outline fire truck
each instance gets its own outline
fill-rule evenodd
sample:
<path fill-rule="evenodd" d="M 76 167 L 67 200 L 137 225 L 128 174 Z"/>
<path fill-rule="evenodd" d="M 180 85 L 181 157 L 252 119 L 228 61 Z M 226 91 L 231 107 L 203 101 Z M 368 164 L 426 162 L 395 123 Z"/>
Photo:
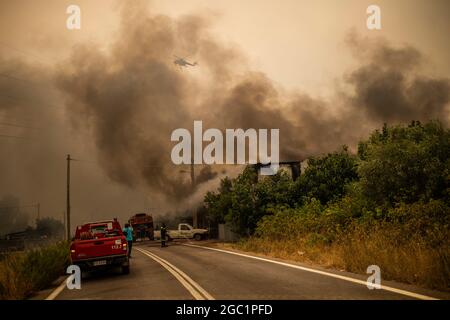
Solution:
<path fill-rule="evenodd" d="M 138 239 L 145 240 L 145 238 L 149 238 L 149 240 L 154 240 L 154 227 L 153 220 L 152 216 L 146 213 L 137 213 L 130 218 L 129 221 L 130 224 L 133 229 L 133 240 L 135 241 Z"/>

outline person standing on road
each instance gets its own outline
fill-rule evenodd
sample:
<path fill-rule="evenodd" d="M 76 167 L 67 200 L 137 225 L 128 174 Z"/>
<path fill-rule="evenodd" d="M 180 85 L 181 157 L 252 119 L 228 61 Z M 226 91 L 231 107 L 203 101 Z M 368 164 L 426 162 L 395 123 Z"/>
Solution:
<path fill-rule="evenodd" d="M 166 240 L 167 230 L 165 224 L 163 223 L 160 229 L 161 246 L 162 247 L 166 247 Z"/>
<path fill-rule="evenodd" d="M 126 237 L 126 238 L 128 245 L 128 257 L 131 258 L 131 254 L 133 239 L 133 228 L 129 225 L 131 224 L 126 223 L 124 229 L 123 227 L 123 232 Z"/>

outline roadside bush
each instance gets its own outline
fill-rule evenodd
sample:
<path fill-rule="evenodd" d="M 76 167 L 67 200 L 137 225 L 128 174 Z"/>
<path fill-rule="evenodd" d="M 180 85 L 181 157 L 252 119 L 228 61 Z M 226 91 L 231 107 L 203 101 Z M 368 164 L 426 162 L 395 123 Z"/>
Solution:
<path fill-rule="evenodd" d="M 323 226 L 320 223 L 321 214 L 324 207 L 317 199 L 310 199 L 312 200 L 300 208 L 288 208 L 280 207 L 269 209 L 273 214 L 264 216 L 258 223 L 256 228 L 255 235 L 264 238 L 269 238 L 283 240 L 295 239 L 308 233 L 316 231 Z"/>
<path fill-rule="evenodd" d="M 49 285 L 62 274 L 63 274 L 70 260 L 69 251 L 69 244 L 66 242 L 61 242 L 45 247 L 24 252 L 10 253 L 4 260 L 0 262 L 0 299 L 23 299 L 29 296 L 34 292 L 42 289 Z"/>
<path fill-rule="evenodd" d="M 313 200 L 301 208 L 291 209 L 282 209 L 272 215 L 264 217 L 258 224 L 255 235 L 236 245 L 240 249 L 267 254 L 276 257 L 307 262 L 318 263 L 359 273 L 365 273 L 368 266 L 374 264 L 380 266 L 384 280 L 396 280 L 448 291 L 450 286 L 450 208 L 444 201 L 434 200 L 425 203 L 401 204 L 389 210 L 387 214 L 382 214 L 379 210 L 369 211 L 356 219 L 353 217 L 355 208 L 362 206 L 349 197 L 345 197 L 340 201 L 326 207 L 321 205 L 319 201 Z"/>
<path fill-rule="evenodd" d="M 427 203 L 419 202 L 411 204 L 400 204 L 396 207 L 389 210 L 388 215 L 383 224 L 384 229 L 388 229 L 389 225 L 401 226 L 395 236 L 398 243 L 415 241 L 431 247 L 445 246 L 450 249 L 450 208 L 445 202 L 438 200 L 432 200 Z"/>

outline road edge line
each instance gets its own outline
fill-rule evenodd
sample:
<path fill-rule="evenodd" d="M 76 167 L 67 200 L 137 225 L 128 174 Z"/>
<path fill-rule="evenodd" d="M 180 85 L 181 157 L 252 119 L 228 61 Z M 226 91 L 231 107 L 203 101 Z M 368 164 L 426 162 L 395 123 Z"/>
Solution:
<path fill-rule="evenodd" d="M 65 277 L 61 284 L 50 293 L 44 300 L 53 300 L 63 291 L 67 284 L 67 281 L 68 277 Z"/>
<path fill-rule="evenodd" d="M 156 256 L 155 257 L 148 253 L 151 253 L 147 251 L 140 248 L 136 248 L 136 250 L 137 250 L 148 257 L 149 257 L 158 263 L 162 266 L 174 276 L 196 300 L 205 300 L 205 297 L 202 296 L 200 292 L 196 291 L 196 289 L 185 279 L 173 269 Z"/>
<path fill-rule="evenodd" d="M 199 248 L 203 249 L 216 251 L 235 255 L 254 259 L 268 262 L 285 266 L 298 269 L 305 271 L 319 274 L 335 278 L 351 282 L 367 286 L 367 282 L 362 280 L 356 279 L 349 277 L 331 273 L 323 271 L 305 267 L 274 260 L 250 255 L 231 251 L 220 249 L 203 246 L 188 244 L 181 244 L 184 246 Z M 416 293 L 388 286 L 381 285 L 380 289 L 411 297 L 422 300 L 440 300 L 436 298 Z"/>

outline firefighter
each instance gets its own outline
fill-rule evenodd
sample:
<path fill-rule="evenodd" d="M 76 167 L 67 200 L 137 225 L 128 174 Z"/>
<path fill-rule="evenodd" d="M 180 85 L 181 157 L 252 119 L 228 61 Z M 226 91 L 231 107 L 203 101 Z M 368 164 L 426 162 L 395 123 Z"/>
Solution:
<path fill-rule="evenodd" d="M 161 246 L 162 247 L 166 247 L 166 236 L 167 232 L 166 225 L 163 223 L 160 229 Z"/>

